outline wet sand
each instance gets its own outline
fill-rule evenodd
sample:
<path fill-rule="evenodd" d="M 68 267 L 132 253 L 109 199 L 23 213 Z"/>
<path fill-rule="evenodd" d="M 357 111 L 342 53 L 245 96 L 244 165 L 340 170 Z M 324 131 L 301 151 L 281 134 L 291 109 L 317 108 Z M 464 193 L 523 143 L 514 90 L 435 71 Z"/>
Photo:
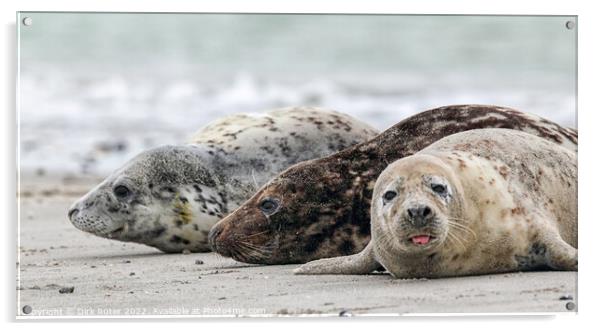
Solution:
<path fill-rule="evenodd" d="M 21 316 L 181 315 L 239 316 L 280 314 L 291 315 L 319 314 L 334 315 L 437 313 L 501 313 L 568 312 L 567 304 L 576 303 L 577 272 L 531 272 L 429 280 L 423 279 L 401 280 L 392 278 L 387 274 L 352 276 L 296 276 L 291 273 L 295 265 L 261 266 L 239 263 L 212 253 L 192 254 L 164 254 L 151 247 L 99 238 L 75 229 L 65 216 L 68 206 L 97 182 L 97 178 L 59 178 L 32 175 L 22 178 L 20 197 L 21 214 L 17 290 L 17 312 Z"/>

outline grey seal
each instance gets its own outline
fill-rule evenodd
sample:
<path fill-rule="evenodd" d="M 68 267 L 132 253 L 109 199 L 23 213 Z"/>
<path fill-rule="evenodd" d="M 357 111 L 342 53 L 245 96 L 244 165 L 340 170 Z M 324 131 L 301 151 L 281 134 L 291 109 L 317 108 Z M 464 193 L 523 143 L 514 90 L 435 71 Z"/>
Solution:
<path fill-rule="evenodd" d="M 210 249 L 207 240 L 209 230 L 216 222 L 241 204 L 272 177 L 293 164 L 306 160 L 325 156 L 374 137 L 378 132 L 370 126 L 350 116 L 334 111 L 308 107 L 297 107 L 276 110 L 261 114 L 239 114 L 225 117 L 209 124 L 196 133 L 186 145 L 157 147 L 143 152 L 118 169 L 95 188 L 73 204 L 68 213 L 69 219 L 77 229 L 106 238 L 139 243 L 155 247 L 165 252 L 204 252 Z"/>

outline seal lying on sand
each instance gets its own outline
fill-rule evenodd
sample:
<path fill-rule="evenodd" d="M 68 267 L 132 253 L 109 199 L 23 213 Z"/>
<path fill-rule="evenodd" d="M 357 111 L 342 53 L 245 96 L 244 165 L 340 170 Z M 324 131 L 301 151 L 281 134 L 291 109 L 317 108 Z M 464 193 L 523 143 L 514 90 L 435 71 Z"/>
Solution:
<path fill-rule="evenodd" d="M 577 150 L 577 132 L 563 127 L 539 117 L 503 107 L 476 105 L 458 105 L 438 108 L 420 113 L 402 121 L 371 140 L 324 158 L 303 162 L 284 171 L 259 190 L 254 196 L 213 227 L 209 236 L 214 251 L 242 262 L 271 264 L 302 263 L 321 258 L 353 254 L 362 250 L 370 240 L 370 222 L 369 211 L 374 183 L 378 176 L 387 165 L 403 157 L 411 155 L 444 137 L 462 131 L 481 128 L 508 128 L 531 133 L 572 150 Z"/>
<path fill-rule="evenodd" d="M 240 114 L 226 117 L 211 123 L 194 135 L 189 145 L 159 147 L 143 152 L 116 171 L 72 206 L 68 213 L 70 221 L 79 229 L 102 237 L 140 243 L 155 247 L 165 252 L 180 252 L 187 250 L 194 252 L 209 251 L 207 240 L 209 229 L 220 219 L 247 199 L 262 185 L 279 172 L 298 162 L 325 156 L 374 137 L 378 132 L 368 125 L 349 116 L 332 111 L 301 107 L 283 109 L 261 114 Z"/>
<path fill-rule="evenodd" d="M 414 155 L 398 160 L 387 167 L 376 181 L 371 207 L 371 241 L 363 251 L 354 255 L 312 261 L 294 270 L 298 274 L 362 274 L 371 272 L 382 265 L 394 276 L 400 278 L 461 276 L 539 269 L 577 270 L 577 156 L 575 152 L 535 136 L 519 131 L 503 129 L 481 129 L 456 134 L 442 139 Z"/>

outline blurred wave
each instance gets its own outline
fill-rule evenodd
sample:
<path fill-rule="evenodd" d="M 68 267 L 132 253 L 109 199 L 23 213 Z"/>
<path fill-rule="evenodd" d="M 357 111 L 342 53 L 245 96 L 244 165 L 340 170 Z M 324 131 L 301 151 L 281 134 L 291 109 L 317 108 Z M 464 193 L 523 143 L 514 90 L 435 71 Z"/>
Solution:
<path fill-rule="evenodd" d="M 503 105 L 538 114 L 564 125 L 575 127 L 575 32 L 564 27 L 567 17 L 358 16 L 348 15 L 69 14 L 48 13 L 29 13 L 35 24 L 20 29 L 20 106 L 21 170 L 73 174 L 87 173 L 105 175 L 142 150 L 158 145 L 182 143 L 198 128 L 218 117 L 237 112 L 256 112 L 279 107 L 298 105 L 320 106 L 346 112 L 383 130 L 415 112 L 443 105 L 462 103 L 478 103 Z"/>

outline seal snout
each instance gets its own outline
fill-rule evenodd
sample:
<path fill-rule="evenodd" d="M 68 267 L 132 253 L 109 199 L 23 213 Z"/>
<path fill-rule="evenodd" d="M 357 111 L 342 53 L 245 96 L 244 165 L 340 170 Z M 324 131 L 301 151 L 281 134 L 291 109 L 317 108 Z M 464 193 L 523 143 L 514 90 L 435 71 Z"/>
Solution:
<path fill-rule="evenodd" d="M 67 216 L 70 222 L 76 225 L 78 216 L 79 216 L 82 209 L 81 199 L 76 201 L 69 207 L 69 208 L 67 212 Z"/>
<path fill-rule="evenodd" d="M 222 235 L 225 228 L 218 223 L 212 227 L 208 235 L 208 240 L 211 250 L 223 256 L 230 257 L 231 254 L 228 248 L 227 239 L 225 243 Z"/>
<path fill-rule="evenodd" d="M 212 250 L 216 251 L 216 238 L 220 236 L 223 230 L 223 228 L 219 226 L 215 226 L 210 229 L 210 231 L 208 237 L 209 242 Z"/>

